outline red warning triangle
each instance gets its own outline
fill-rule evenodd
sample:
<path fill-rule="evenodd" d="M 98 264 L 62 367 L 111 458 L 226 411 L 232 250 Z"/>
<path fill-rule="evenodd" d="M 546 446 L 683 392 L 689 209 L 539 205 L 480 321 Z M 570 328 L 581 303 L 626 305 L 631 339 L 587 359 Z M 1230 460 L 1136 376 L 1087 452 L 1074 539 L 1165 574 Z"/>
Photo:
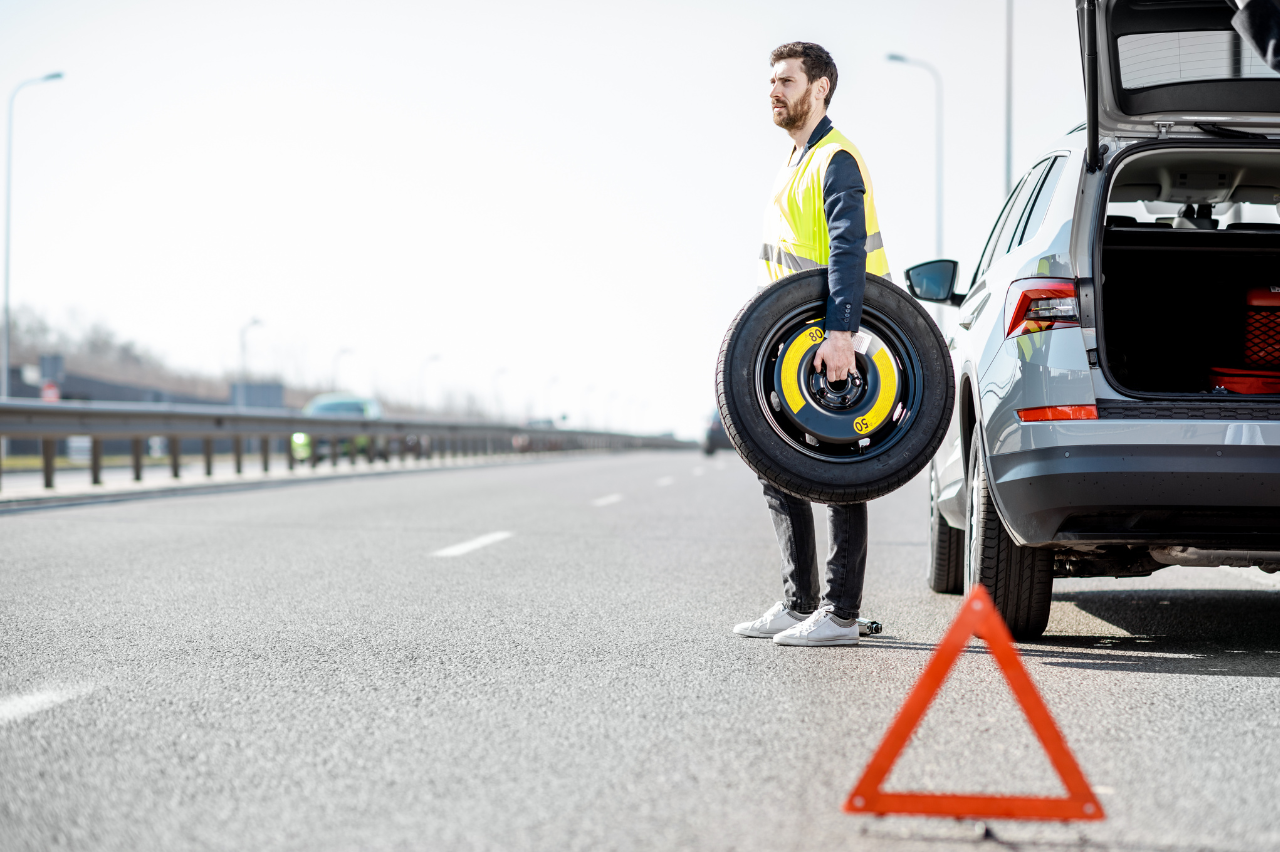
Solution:
<path fill-rule="evenodd" d="M 965 602 L 958 617 L 941 642 L 843 807 L 846 812 L 945 816 L 955 818 L 990 818 L 1044 820 L 1104 820 L 1104 813 L 1017 653 L 1012 637 L 984 588 L 978 583 Z M 885 792 L 880 788 L 972 635 L 983 639 L 999 666 L 1014 695 L 1069 795 L 1060 798 L 1015 796 Z"/>

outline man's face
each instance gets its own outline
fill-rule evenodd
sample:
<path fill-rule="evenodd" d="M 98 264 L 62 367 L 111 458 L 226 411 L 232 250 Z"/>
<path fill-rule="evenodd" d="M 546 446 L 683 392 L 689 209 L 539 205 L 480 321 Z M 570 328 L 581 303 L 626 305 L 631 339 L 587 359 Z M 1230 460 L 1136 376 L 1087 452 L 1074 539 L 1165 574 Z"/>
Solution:
<path fill-rule="evenodd" d="M 788 131 L 804 126 L 810 116 L 812 109 L 812 88 L 804 72 L 801 58 L 782 59 L 773 66 L 770 94 L 773 119 L 776 125 Z"/>

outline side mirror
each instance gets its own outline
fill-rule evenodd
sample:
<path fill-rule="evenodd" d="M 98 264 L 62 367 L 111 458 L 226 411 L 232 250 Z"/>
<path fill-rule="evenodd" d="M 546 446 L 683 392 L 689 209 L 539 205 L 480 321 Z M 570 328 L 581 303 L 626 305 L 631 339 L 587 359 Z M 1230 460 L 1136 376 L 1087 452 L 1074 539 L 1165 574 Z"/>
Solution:
<path fill-rule="evenodd" d="M 951 304 L 958 273 L 958 262 L 951 260 L 936 260 L 914 266 L 906 270 L 907 290 L 918 300 Z"/>

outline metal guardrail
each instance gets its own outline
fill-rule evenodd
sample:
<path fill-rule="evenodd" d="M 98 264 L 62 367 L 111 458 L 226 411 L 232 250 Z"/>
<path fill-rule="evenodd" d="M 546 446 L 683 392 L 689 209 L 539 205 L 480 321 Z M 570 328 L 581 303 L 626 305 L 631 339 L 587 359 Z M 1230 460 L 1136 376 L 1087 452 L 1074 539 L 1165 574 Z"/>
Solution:
<path fill-rule="evenodd" d="M 464 456 L 584 450 L 689 449 L 697 445 L 668 437 L 585 431 L 527 428 L 501 424 L 436 422 L 423 420 L 307 416 L 293 410 L 241 408 L 211 405 L 75 402 L 52 403 L 11 399 L 0 403 L 0 437 L 40 439 L 45 488 L 53 488 L 57 439 L 75 435 L 91 436 L 90 473 L 92 484 L 101 484 L 103 439 L 130 439 L 134 481 L 142 480 L 144 442 L 153 435 L 166 438 L 172 478 L 181 476 L 181 439 L 202 438 L 205 476 L 213 476 L 214 440 L 231 438 L 237 474 L 243 471 L 245 437 L 260 437 L 262 472 L 270 470 L 270 440 L 285 437 L 287 466 L 291 471 L 297 463 L 289 440 L 295 432 L 312 435 L 312 450 L 308 463 L 315 467 L 320 461 L 317 443 L 329 439 L 328 462 L 337 467 L 343 438 L 353 465 L 357 455 L 356 438 L 385 439 L 388 453 L 394 448 L 403 462 L 411 452 L 417 460 L 440 456 Z"/>

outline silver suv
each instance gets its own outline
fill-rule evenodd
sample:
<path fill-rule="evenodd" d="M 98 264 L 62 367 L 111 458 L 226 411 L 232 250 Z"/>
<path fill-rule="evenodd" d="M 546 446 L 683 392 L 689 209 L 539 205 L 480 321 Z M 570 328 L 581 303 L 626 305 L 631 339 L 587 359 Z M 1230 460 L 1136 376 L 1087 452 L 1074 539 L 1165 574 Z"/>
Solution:
<path fill-rule="evenodd" d="M 1054 577 L 1143 576 L 1168 565 L 1254 565 L 1267 572 L 1280 569 L 1280 136 L 1280 78 L 1232 29 L 1230 4 L 1176 0 L 1095 0 L 1078 0 L 1089 121 L 1060 140 L 1020 180 L 996 221 L 973 277 L 958 285 L 954 261 L 935 261 L 908 269 L 908 288 L 918 299 L 945 304 L 940 322 L 953 356 L 958 396 L 950 431 L 930 469 L 932 546 L 929 582 L 936 592 L 959 592 L 982 581 L 1019 638 L 1039 636 L 1047 624 Z"/>

